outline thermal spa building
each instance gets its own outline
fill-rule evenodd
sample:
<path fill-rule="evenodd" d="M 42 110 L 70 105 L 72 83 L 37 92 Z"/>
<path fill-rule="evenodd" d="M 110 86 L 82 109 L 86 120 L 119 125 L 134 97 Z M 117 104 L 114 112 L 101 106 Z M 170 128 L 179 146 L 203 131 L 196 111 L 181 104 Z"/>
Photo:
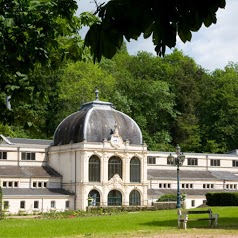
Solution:
<path fill-rule="evenodd" d="M 0 184 L 2 188 L 4 209 L 10 214 L 48 212 L 53 211 L 63 211 L 69 209 L 86 210 L 88 206 L 149 206 L 163 194 L 176 194 L 177 182 L 176 167 L 167 164 L 167 157 L 171 152 L 158 152 L 148 151 L 146 145 L 143 141 L 141 130 L 133 119 L 113 107 L 112 103 L 97 100 L 83 104 L 80 110 L 70 115 L 61 122 L 55 132 L 53 140 L 43 140 L 11 138 L 0 135 Z M 215 191 L 237 191 L 238 185 L 238 159 L 237 150 L 227 154 L 184 153 L 186 157 L 184 164 L 180 169 L 180 181 L 181 193 L 185 195 L 185 208 L 197 207 L 205 202 L 205 193 Z"/>

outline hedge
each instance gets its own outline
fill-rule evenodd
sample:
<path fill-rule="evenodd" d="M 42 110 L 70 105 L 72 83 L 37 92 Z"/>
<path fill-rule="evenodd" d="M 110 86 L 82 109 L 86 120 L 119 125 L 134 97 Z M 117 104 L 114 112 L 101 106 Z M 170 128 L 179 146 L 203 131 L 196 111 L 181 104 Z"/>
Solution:
<path fill-rule="evenodd" d="M 207 193 L 206 195 L 207 205 L 210 206 L 238 206 L 238 192 L 229 193 L 221 192 L 219 193 Z"/>

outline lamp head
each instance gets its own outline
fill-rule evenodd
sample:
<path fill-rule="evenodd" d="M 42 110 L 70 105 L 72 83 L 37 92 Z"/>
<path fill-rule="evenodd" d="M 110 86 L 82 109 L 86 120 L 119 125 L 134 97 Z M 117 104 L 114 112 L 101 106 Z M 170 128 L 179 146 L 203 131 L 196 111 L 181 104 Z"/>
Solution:
<path fill-rule="evenodd" d="M 185 160 L 185 155 L 182 153 L 179 157 L 179 164 L 182 165 L 183 165 L 183 164 Z"/>
<path fill-rule="evenodd" d="M 172 164 L 172 166 L 175 162 L 175 159 L 173 155 L 172 156 L 171 152 L 167 158 L 167 160 L 168 164 Z"/>
<path fill-rule="evenodd" d="M 179 145 L 177 145 L 176 148 L 176 154 L 179 155 L 181 151 L 181 149 Z"/>

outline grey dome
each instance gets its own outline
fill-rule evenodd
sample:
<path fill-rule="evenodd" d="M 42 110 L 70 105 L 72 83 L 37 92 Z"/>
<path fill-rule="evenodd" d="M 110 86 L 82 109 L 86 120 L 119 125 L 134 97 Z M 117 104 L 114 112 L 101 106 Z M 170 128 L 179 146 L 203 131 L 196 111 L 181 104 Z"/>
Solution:
<path fill-rule="evenodd" d="M 134 120 L 125 114 L 121 112 L 114 109 L 112 103 L 97 100 L 95 101 L 83 104 L 80 110 L 72 114 L 66 118 L 60 123 L 55 132 L 54 137 L 54 144 L 55 146 L 81 142 L 83 141 L 92 142 L 102 142 L 105 138 L 109 139 L 112 131 L 114 131 L 115 124 L 117 124 L 118 131 L 123 140 L 124 141 L 128 140 L 131 144 L 135 144 L 142 145 L 142 135 L 141 131 L 139 127 Z"/>

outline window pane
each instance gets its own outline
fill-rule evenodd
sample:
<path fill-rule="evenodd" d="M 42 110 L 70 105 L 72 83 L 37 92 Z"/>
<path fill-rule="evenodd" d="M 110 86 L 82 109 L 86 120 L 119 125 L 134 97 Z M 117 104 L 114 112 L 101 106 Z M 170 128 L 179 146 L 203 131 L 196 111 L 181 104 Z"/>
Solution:
<path fill-rule="evenodd" d="M 33 152 L 22 152 L 22 158 L 20 159 L 25 160 L 35 160 L 35 153 Z"/>
<path fill-rule="evenodd" d="M 92 182 L 100 182 L 100 159 L 96 156 L 92 156 L 89 160 L 89 181 Z"/>
<path fill-rule="evenodd" d="M 88 204 L 88 205 L 95 206 L 100 206 L 100 195 L 98 191 L 97 190 L 94 190 L 90 191 L 90 192 L 88 196 L 89 199 L 87 200 L 89 201 Z"/>
<path fill-rule="evenodd" d="M 121 206 L 122 204 L 122 196 L 120 192 L 116 190 L 113 190 L 109 192 L 108 197 L 108 206 Z"/>
<path fill-rule="evenodd" d="M 130 182 L 140 182 L 140 160 L 137 158 L 132 158 L 130 162 Z"/>
<path fill-rule="evenodd" d="M 147 163 L 150 164 L 156 164 L 156 157 L 148 156 L 147 159 Z"/>
<path fill-rule="evenodd" d="M 122 179 L 122 162 L 120 158 L 114 156 L 110 158 L 108 164 L 108 180 L 109 180 L 116 174 L 118 174 Z"/>
<path fill-rule="evenodd" d="M 4 210 L 7 210 L 9 207 L 9 201 L 4 201 Z"/>
<path fill-rule="evenodd" d="M 55 208 L 55 201 L 51 201 L 51 208 Z"/>
<path fill-rule="evenodd" d="M 34 201 L 34 208 L 37 209 L 39 208 L 39 201 Z"/>
<path fill-rule="evenodd" d="M 133 206 L 137 206 L 141 205 L 140 197 L 140 193 L 138 191 L 134 190 L 130 193 L 129 200 L 129 205 Z"/>
<path fill-rule="evenodd" d="M 3 151 L 0 151 L 0 159 L 7 159 L 7 152 Z"/>
<path fill-rule="evenodd" d="M 68 208 L 69 208 L 70 202 L 71 201 L 66 201 L 65 203 L 65 207 Z"/>
<path fill-rule="evenodd" d="M 23 209 L 25 208 L 25 201 L 20 201 L 20 208 Z"/>

